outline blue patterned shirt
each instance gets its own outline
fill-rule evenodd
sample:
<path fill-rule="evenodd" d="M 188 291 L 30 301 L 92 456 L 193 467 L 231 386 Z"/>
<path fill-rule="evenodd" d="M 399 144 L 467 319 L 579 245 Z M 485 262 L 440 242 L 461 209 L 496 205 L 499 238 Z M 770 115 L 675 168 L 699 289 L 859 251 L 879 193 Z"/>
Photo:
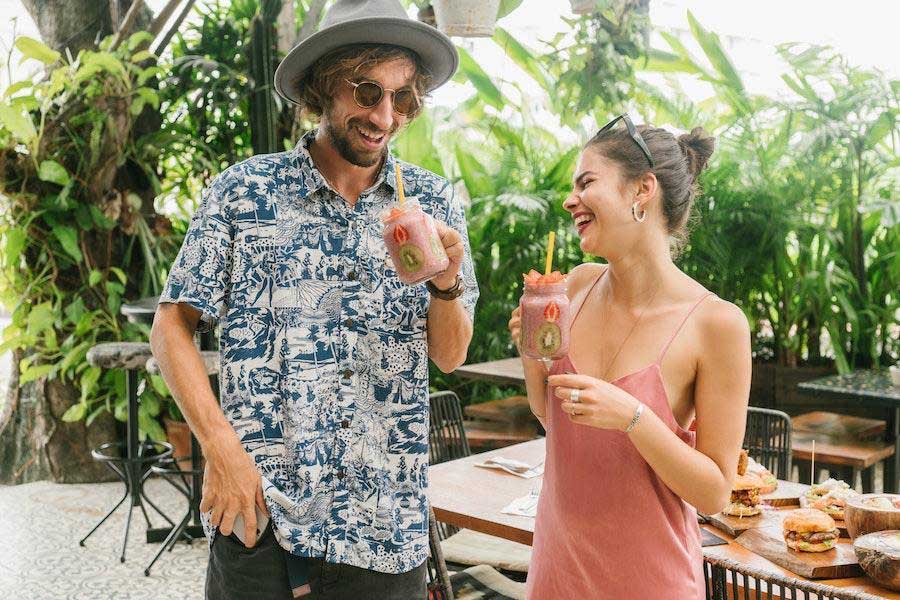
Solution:
<path fill-rule="evenodd" d="M 222 410 L 261 472 L 265 497 L 279 543 L 291 553 L 388 573 L 403 573 L 420 565 L 428 554 L 427 487 L 428 447 L 428 354 L 426 326 L 430 297 L 424 285 L 401 284 L 382 239 L 380 214 L 396 200 L 393 156 L 389 155 L 377 179 L 352 207 L 328 185 L 309 155 L 310 132 L 289 152 L 256 156 L 222 172 L 204 192 L 160 301 L 189 304 L 202 313 L 202 328 L 220 324 L 220 398 Z M 448 181 L 414 165 L 403 164 L 404 191 L 431 215 L 459 231 L 466 247 L 461 273 L 465 291 L 461 300 L 471 319 L 478 295 L 463 211 Z"/>

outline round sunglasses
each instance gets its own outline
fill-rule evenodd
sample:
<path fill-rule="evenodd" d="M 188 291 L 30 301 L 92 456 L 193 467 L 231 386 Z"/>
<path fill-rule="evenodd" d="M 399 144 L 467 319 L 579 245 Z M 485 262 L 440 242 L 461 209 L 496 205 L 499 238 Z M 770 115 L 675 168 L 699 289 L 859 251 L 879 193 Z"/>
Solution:
<path fill-rule="evenodd" d="M 398 90 L 384 88 L 375 81 L 367 81 L 356 82 L 346 79 L 347 83 L 354 87 L 353 97 L 358 107 L 369 109 L 378 105 L 386 92 L 390 92 L 392 96 L 392 106 L 394 111 L 402 116 L 408 116 L 414 113 L 419 109 L 420 101 L 416 94 L 410 89 L 406 88 Z"/>

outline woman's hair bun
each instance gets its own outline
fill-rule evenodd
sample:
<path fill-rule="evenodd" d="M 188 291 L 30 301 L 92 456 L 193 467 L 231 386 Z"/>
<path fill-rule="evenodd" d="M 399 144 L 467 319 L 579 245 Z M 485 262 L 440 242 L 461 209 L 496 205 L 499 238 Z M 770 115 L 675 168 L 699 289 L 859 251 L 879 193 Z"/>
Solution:
<path fill-rule="evenodd" d="M 707 165 L 710 158 L 715 148 L 715 138 L 709 136 L 705 130 L 701 127 L 695 127 L 689 133 L 683 134 L 677 138 L 682 152 L 685 156 L 687 161 L 688 171 L 695 182 L 697 178 Z"/>

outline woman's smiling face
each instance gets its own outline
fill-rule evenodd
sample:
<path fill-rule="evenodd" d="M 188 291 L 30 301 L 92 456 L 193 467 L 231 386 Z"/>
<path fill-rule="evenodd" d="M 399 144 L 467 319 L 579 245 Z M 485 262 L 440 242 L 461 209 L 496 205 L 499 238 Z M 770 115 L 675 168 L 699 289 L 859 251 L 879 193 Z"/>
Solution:
<path fill-rule="evenodd" d="M 563 206 L 572 216 L 581 241 L 580 246 L 582 250 L 594 255 L 609 258 L 608 253 L 622 247 L 623 237 L 630 229 L 629 224 L 634 224 L 631 213 L 632 195 L 625 195 L 630 187 L 622 181 L 620 171 L 616 164 L 591 148 L 587 148 L 582 153 L 576 167 L 572 193 L 565 200 Z"/>

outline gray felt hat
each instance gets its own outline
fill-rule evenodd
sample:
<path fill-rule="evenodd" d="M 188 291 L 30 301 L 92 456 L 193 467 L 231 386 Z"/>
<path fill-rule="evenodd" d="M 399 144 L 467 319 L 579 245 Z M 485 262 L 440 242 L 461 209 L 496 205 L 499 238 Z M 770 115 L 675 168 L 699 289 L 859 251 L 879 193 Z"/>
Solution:
<path fill-rule="evenodd" d="M 317 59 L 342 46 L 357 44 L 383 44 L 404 47 L 416 53 L 431 76 L 428 91 L 436 89 L 452 77 L 458 66 L 459 59 L 455 46 L 449 38 L 432 26 L 409 18 L 398 0 L 337 0 L 323 18 L 320 30 L 295 46 L 282 61 L 275 72 L 275 86 L 278 93 L 287 100 L 299 104 L 297 93 L 300 81 Z"/>

